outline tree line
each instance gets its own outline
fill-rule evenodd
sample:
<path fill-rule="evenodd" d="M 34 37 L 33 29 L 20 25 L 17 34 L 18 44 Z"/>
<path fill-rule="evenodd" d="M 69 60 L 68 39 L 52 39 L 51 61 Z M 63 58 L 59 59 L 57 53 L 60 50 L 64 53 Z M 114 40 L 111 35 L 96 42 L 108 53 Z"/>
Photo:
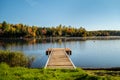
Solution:
<path fill-rule="evenodd" d="M 2 21 L 4 22 L 0 23 L 0 37 L 5 38 L 34 38 L 32 37 L 36 38 L 51 37 L 81 37 L 96 36 L 120 36 L 120 31 L 108 30 L 92 31 L 88 31 L 84 28 L 83 27 L 77 28 L 76 28 L 72 26 L 64 26 L 60 24 L 61 25 L 50 27 L 44 27 L 32 26 L 21 24 L 12 24 L 6 22 L 6 21 Z"/>

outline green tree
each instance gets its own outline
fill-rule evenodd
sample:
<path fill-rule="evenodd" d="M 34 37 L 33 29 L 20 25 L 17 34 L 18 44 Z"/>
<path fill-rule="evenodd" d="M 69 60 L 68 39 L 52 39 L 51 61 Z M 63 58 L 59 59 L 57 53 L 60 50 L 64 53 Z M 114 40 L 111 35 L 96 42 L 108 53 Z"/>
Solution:
<path fill-rule="evenodd" d="M 87 36 L 87 32 L 86 32 L 85 28 L 80 27 L 78 30 L 78 36 L 81 37 L 86 37 Z"/>
<path fill-rule="evenodd" d="M 62 25 L 60 24 L 57 28 L 57 30 L 56 28 L 58 36 L 61 36 L 62 34 Z"/>
<path fill-rule="evenodd" d="M 3 31 L 5 28 L 6 30 L 7 24 L 7 22 L 5 21 L 3 21 L 2 26 Z"/>

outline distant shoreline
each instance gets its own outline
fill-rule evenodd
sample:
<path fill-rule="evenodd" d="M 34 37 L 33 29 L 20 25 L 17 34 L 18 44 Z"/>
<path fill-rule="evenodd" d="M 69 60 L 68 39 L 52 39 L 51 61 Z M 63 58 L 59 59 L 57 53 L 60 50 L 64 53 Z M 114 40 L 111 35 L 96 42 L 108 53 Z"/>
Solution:
<path fill-rule="evenodd" d="M 0 37 L 0 39 L 19 39 L 23 40 L 32 39 L 60 39 L 73 40 L 109 40 L 120 39 L 120 36 L 94 36 L 90 37 L 51 37 L 37 38 L 10 38 Z"/>

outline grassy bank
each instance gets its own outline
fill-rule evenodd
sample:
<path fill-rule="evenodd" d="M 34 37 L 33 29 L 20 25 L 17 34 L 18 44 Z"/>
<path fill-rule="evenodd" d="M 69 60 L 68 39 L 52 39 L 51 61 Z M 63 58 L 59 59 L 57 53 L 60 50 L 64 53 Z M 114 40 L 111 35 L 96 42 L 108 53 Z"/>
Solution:
<path fill-rule="evenodd" d="M 27 68 L 28 64 L 29 66 L 31 62 L 32 64 L 32 59 L 27 57 L 27 56 L 23 55 L 25 54 L 21 52 L 3 51 L 0 50 L 0 80 L 120 80 L 120 70 L 114 71 L 110 69 L 111 70 L 89 70 L 91 69 L 85 70 L 80 69 L 82 68 L 72 69 L 42 69 L 44 68 L 40 69 L 37 69 Z"/>
<path fill-rule="evenodd" d="M 85 72 L 89 74 L 98 76 L 102 76 L 106 77 L 106 80 L 120 80 L 120 71 L 116 71 L 106 70 L 85 70 Z"/>
<path fill-rule="evenodd" d="M 120 80 L 120 72 L 118 72 L 117 76 L 114 72 L 116 71 L 110 72 L 112 71 L 108 72 L 103 70 L 104 71 L 100 70 L 93 70 L 95 71 L 89 70 L 83 70 L 79 68 L 74 70 L 64 69 L 32 69 L 21 67 L 10 67 L 6 64 L 5 63 L 1 63 L 0 66 L 0 80 Z M 114 74 L 116 75 L 113 75 Z"/>

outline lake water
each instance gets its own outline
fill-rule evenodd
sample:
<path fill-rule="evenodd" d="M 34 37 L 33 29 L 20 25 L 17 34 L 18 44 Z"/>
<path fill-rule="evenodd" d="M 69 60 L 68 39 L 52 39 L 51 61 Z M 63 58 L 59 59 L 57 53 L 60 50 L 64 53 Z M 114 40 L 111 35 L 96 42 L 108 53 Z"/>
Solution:
<path fill-rule="evenodd" d="M 67 40 L 59 39 L 53 40 L 53 41 L 48 39 L 46 40 L 38 40 L 34 39 L 26 40 L 21 40 L 17 39 L 15 40 L 11 40 L 5 39 L 7 40 L 0 40 L 0 49 L 4 50 L 21 51 L 25 53 L 26 55 L 30 56 L 34 56 L 35 58 L 34 63 L 33 61 L 32 67 L 36 68 L 40 68 L 44 67 L 48 58 L 48 57 L 45 53 L 47 49 L 52 47 L 53 48 L 55 47 L 60 48 L 64 48 L 66 47 L 71 49 L 72 51 L 72 55 L 70 55 L 71 60 L 72 60 L 75 65 L 75 66 L 79 67 L 90 68 L 105 68 L 116 67 L 120 67 L 120 40 Z"/>

